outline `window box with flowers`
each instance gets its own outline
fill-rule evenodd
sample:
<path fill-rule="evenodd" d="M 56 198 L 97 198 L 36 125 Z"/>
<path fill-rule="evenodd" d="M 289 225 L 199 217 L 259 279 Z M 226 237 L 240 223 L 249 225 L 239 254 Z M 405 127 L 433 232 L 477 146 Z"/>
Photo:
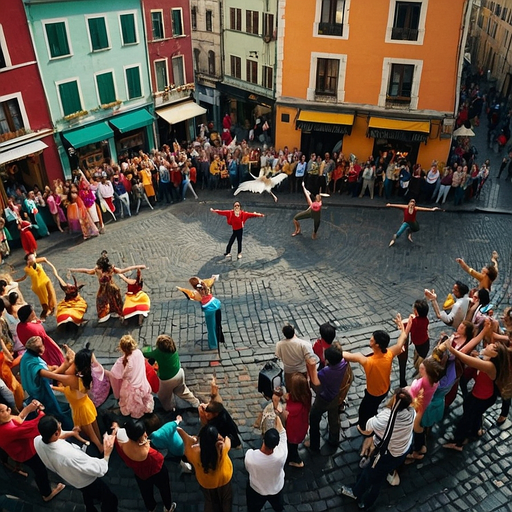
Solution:
<path fill-rule="evenodd" d="M 63 118 L 66 121 L 71 121 L 87 115 L 88 113 L 89 112 L 85 110 L 81 110 L 68 115 Z"/>
<path fill-rule="evenodd" d="M 117 100 L 112 102 L 100 105 L 101 108 L 105 110 L 108 109 L 118 107 L 122 104 L 122 102 L 121 100 Z"/>

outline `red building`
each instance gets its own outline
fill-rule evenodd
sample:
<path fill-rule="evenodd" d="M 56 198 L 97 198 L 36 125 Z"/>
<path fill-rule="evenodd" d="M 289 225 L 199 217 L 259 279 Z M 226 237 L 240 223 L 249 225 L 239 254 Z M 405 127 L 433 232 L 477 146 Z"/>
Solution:
<path fill-rule="evenodd" d="M 195 103 L 191 97 L 194 90 L 193 59 L 191 36 L 190 5 L 188 0 L 142 0 L 144 15 L 144 21 L 150 66 L 150 74 L 156 114 L 158 114 L 158 140 L 160 145 L 176 140 L 180 141 L 193 139 L 195 134 L 194 117 L 203 114 L 207 111 Z"/>
<path fill-rule="evenodd" d="M 53 136 L 53 129 L 47 107 L 47 103 L 34 52 L 22 0 L 3 2 L 0 12 L 0 198 L 0 207 L 4 207 L 7 194 L 15 189 L 17 184 L 23 184 L 28 191 L 35 185 L 42 187 L 52 183 L 53 179 L 63 178 L 62 168 Z"/>

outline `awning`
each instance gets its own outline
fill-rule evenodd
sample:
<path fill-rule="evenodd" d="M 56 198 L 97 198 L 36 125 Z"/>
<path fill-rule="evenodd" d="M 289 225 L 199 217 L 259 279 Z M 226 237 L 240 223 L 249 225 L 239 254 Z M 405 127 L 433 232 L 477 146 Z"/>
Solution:
<path fill-rule="evenodd" d="M 370 137 L 386 139 L 399 140 L 410 142 L 426 142 L 430 133 L 430 121 L 407 120 L 403 120 L 375 117 L 371 117 L 368 124 L 368 133 Z"/>
<path fill-rule="evenodd" d="M 81 147 L 107 139 L 111 138 L 115 135 L 113 131 L 106 122 L 102 122 L 91 125 L 69 132 L 63 133 L 64 138 L 76 149 Z"/>
<path fill-rule="evenodd" d="M 337 113 L 301 110 L 297 119 L 296 124 L 297 128 L 307 132 L 318 131 L 333 133 L 350 134 L 354 120 L 354 113 Z"/>
<path fill-rule="evenodd" d="M 162 118 L 170 124 L 175 124 L 195 117 L 204 114 L 207 110 L 192 101 L 188 101 L 157 110 L 156 113 Z"/>
<path fill-rule="evenodd" d="M 0 151 L 0 165 L 19 160 L 24 158 L 29 155 L 40 152 L 49 146 L 40 140 L 37 140 L 32 142 L 19 146 L 15 148 L 4 151 Z"/>
<path fill-rule="evenodd" d="M 109 123 L 119 130 L 122 134 L 123 133 L 143 127 L 148 126 L 152 124 L 154 120 L 153 116 L 145 109 L 141 109 L 139 110 L 116 116 L 110 120 L 109 118 Z"/>

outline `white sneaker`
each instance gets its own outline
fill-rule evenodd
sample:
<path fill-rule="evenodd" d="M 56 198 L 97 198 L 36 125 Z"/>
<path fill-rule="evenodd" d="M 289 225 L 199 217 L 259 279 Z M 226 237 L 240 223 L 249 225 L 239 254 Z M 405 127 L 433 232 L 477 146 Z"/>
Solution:
<path fill-rule="evenodd" d="M 387 475 L 387 479 L 388 483 L 392 486 L 398 486 L 400 483 L 400 479 L 399 475 L 397 471 L 394 471 L 394 472 Z"/>
<path fill-rule="evenodd" d="M 187 473 L 188 474 L 192 473 L 193 469 L 191 464 L 183 461 L 184 460 L 180 460 L 180 463 L 179 463 L 183 473 Z"/>
<path fill-rule="evenodd" d="M 226 259 L 231 258 L 231 254 L 229 253 L 224 255 Z"/>
<path fill-rule="evenodd" d="M 239 253 L 237 257 L 239 259 L 243 258 L 242 257 L 242 253 Z"/>
<path fill-rule="evenodd" d="M 176 506 L 177 506 L 175 502 L 174 501 L 169 509 L 166 509 L 164 506 L 164 512 L 174 512 L 176 510 Z"/>

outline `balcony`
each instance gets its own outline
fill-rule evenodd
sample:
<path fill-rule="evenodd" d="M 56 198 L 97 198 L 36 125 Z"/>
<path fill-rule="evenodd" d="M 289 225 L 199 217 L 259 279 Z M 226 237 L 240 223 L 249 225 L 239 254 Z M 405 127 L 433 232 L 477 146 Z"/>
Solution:
<path fill-rule="evenodd" d="M 337 23 L 320 22 L 318 26 L 318 35 L 336 36 L 341 37 L 343 36 L 343 24 Z"/>
<path fill-rule="evenodd" d="M 411 102 L 411 97 L 397 96 L 387 96 L 386 101 L 385 108 L 403 109 L 409 109 Z"/>
<path fill-rule="evenodd" d="M 174 84 L 167 86 L 164 91 L 160 91 L 153 94 L 154 102 L 156 107 L 169 103 L 173 103 L 189 97 L 194 90 L 195 87 L 193 83 L 189 83 L 181 86 L 175 86 Z"/>
<path fill-rule="evenodd" d="M 418 41 L 418 29 L 406 28 L 401 28 L 393 27 L 392 32 L 391 39 L 395 40 L 414 41 Z"/>

